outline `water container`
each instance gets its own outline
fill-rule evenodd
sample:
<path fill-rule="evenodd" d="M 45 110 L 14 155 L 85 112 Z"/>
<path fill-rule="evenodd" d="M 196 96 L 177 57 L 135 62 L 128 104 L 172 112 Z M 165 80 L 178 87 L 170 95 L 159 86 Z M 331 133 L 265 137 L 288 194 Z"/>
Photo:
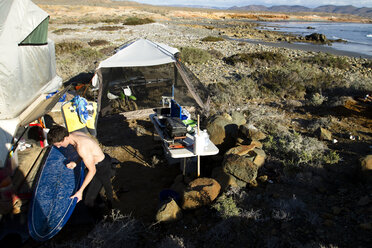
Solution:
<path fill-rule="evenodd" d="M 194 154 L 196 155 L 200 155 L 204 150 L 205 142 L 205 138 L 203 134 L 203 132 L 201 132 L 198 136 L 197 132 L 194 136 Z"/>
<path fill-rule="evenodd" d="M 204 150 L 206 150 L 208 146 L 210 141 L 208 133 L 206 129 L 204 129 L 202 133 L 202 135 L 204 139 Z"/>

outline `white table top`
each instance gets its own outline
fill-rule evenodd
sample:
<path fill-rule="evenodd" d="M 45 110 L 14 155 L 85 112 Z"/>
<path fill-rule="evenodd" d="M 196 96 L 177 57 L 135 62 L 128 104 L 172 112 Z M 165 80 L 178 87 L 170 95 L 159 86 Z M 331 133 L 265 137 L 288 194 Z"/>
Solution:
<path fill-rule="evenodd" d="M 160 128 L 157 115 L 151 113 L 150 118 L 150 119 L 154 125 L 156 131 L 165 144 L 164 145 L 164 146 L 166 150 L 172 158 L 183 158 L 197 156 L 193 151 L 194 137 L 192 134 L 187 133 L 186 137 L 183 141 L 184 144 L 186 144 L 185 148 L 177 148 L 173 149 L 169 147 L 167 141 L 161 128 Z M 219 150 L 214 144 L 210 141 L 207 146 L 205 146 L 203 151 L 199 154 L 197 155 L 204 156 L 208 156 L 218 154 Z"/>

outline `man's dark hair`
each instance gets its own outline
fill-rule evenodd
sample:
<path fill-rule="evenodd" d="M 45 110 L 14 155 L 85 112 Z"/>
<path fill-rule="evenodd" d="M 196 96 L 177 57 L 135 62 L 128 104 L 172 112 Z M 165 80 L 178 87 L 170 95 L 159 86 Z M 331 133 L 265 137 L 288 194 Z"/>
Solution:
<path fill-rule="evenodd" d="M 48 144 L 53 145 L 54 143 L 61 142 L 63 141 L 65 137 L 69 136 L 69 132 L 68 131 L 65 127 L 57 125 L 55 125 L 51 127 L 47 135 L 47 138 Z"/>

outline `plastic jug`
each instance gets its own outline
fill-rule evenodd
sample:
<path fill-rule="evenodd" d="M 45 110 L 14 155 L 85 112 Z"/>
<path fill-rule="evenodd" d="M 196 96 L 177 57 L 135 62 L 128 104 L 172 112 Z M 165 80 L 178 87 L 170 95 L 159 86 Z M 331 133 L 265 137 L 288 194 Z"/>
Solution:
<path fill-rule="evenodd" d="M 202 133 L 202 135 L 204 139 L 204 150 L 206 150 L 208 146 L 210 141 L 208 133 L 206 129 L 204 129 Z"/>
<path fill-rule="evenodd" d="M 205 138 L 203 134 L 203 132 L 200 132 L 199 136 L 197 133 L 194 136 L 194 149 L 193 151 L 195 155 L 201 155 L 204 150 L 205 142 Z"/>

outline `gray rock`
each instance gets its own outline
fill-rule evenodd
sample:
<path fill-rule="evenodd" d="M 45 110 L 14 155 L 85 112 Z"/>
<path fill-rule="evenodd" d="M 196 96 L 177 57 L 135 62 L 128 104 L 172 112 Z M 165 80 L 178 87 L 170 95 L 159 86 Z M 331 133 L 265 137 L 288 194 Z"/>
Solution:
<path fill-rule="evenodd" d="M 226 115 L 223 116 L 221 115 L 210 120 L 206 127 L 208 132 L 210 136 L 210 140 L 216 145 L 221 145 L 226 148 L 233 146 L 235 144 L 238 132 L 238 125 L 237 125 L 232 122 L 232 118 Z"/>
<path fill-rule="evenodd" d="M 212 172 L 212 176 L 221 186 L 221 190 L 224 191 L 230 187 L 238 187 L 238 186 L 237 182 L 233 176 L 223 171 L 222 165 L 218 167 L 214 168 Z"/>
<path fill-rule="evenodd" d="M 258 148 L 254 148 L 253 150 L 248 153 L 248 157 L 251 158 L 253 163 L 257 165 L 258 169 L 259 168 L 264 164 L 266 158 L 266 154 L 263 149 Z"/>
<path fill-rule="evenodd" d="M 305 39 L 311 41 L 322 43 L 328 43 L 329 41 L 324 34 L 317 33 L 313 33 L 309 35 L 307 35 L 306 34 Z"/>
<path fill-rule="evenodd" d="M 156 215 L 156 221 L 159 222 L 172 222 L 181 219 L 183 215 L 181 210 L 179 206 L 177 204 L 174 199 L 172 199 L 162 205 L 159 209 Z"/>
<path fill-rule="evenodd" d="M 361 167 L 362 171 L 372 171 L 372 155 L 369 155 L 365 156 L 365 157 L 361 159 Z"/>
<path fill-rule="evenodd" d="M 236 155 L 229 155 L 224 159 L 223 164 L 223 168 L 224 172 L 229 174 L 240 180 L 246 182 L 244 183 L 249 183 L 256 179 L 257 175 L 257 171 L 258 169 L 257 165 L 253 163 L 249 157 L 242 156 Z"/>
<path fill-rule="evenodd" d="M 317 130 L 317 136 L 320 138 L 318 139 L 325 140 L 331 141 L 332 139 L 332 133 L 328 130 L 321 127 L 320 126 Z"/>
<path fill-rule="evenodd" d="M 233 111 L 231 115 L 232 119 L 232 122 L 236 124 L 238 126 L 246 124 L 246 120 L 245 116 L 241 112 L 235 111 L 234 112 Z"/>
<path fill-rule="evenodd" d="M 193 209 L 210 204 L 218 195 L 220 191 L 221 187 L 217 181 L 212 178 L 197 178 L 189 184 L 188 190 L 184 193 L 183 198 L 184 200 L 182 206 L 183 209 Z"/>
<path fill-rule="evenodd" d="M 244 124 L 239 127 L 240 132 L 244 135 L 246 136 L 246 138 L 253 140 L 262 140 L 266 138 L 266 135 L 254 126 L 255 125 L 249 124 Z"/>

